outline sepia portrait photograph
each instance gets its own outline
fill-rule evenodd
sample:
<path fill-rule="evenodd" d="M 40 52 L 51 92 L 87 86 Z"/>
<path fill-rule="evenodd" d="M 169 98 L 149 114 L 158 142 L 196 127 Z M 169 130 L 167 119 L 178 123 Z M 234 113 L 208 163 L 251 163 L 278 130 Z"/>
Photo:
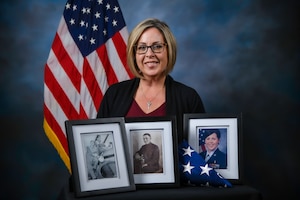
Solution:
<path fill-rule="evenodd" d="M 133 158 L 134 174 L 153 173 L 163 173 L 162 141 L 162 137 L 163 129 L 143 129 L 141 130 L 130 130 L 130 135 L 132 143 L 132 152 L 134 152 Z"/>

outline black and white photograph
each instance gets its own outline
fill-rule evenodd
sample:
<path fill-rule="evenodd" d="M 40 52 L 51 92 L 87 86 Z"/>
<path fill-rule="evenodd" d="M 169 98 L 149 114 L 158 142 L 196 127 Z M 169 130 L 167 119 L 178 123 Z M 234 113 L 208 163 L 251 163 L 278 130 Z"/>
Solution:
<path fill-rule="evenodd" d="M 67 120 L 65 123 L 67 133 L 70 152 L 72 175 L 72 183 L 76 198 L 77 197 L 90 196 L 95 195 L 128 191 L 132 191 L 136 189 L 133 177 L 131 164 L 129 156 L 127 139 L 125 131 L 125 122 L 124 118 L 121 117 L 117 118 L 106 118 L 96 119 L 74 120 Z"/>
<path fill-rule="evenodd" d="M 94 133 L 83 133 L 81 134 L 83 142 L 84 147 L 83 149 L 86 160 L 85 160 L 88 177 L 88 180 L 118 177 L 118 170 L 117 162 L 115 156 L 115 144 L 114 144 L 112 132 L 96 132 Z"/>

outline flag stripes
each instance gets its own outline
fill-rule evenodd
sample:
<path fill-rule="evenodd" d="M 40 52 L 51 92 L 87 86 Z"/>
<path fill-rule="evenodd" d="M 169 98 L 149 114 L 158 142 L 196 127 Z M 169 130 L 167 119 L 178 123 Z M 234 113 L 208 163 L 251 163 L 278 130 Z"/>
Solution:
<path fill-rule="evenodd" d="M 100 1 L 92 0 L 88 1 L 74 0 L 68 0 L 64 12 L 57 29 L 44 70 L 44 129 L 47 136 L 58 152 L 69 171 L 71 172 L 68 146 L 66 133 L 64 124 L 66 120 L 79 119 L 95 118 L 103 96 L 108 87 L 114 83 L 129 79 L 133 77 L 127 66 L 126 55 L 126 49 L 128 34 L 126 26 L 117 0 L 106 0 Z"/>

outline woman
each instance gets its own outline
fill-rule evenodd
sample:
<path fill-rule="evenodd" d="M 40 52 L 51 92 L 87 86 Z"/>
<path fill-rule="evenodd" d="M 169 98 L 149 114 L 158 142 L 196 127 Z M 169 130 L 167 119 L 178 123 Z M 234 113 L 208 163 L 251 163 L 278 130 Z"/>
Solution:
<path fill-rule="evenodd" d="M 205 146 L 206 150 L 200 153 L 200 154 L 205 160 L 207 164 L 211 167 L 215 169 L 223 169 L 227 168 L 227 155 L 218 148 L 220 141 L 220 136 L 221 138 L 220 131 L 217 129 L 210 129 L 205 132 L 204 137 Z"/>
<path fill-rule="evenodd" d="M 201 113 L 205 112 L 201 98 L 194 89 L 174 80 L 169 74 L 173 70 L 176 60 L 177 47 L 175 38 L 167 24 L 157 19 L 150 18 L 143 21 L 138 24 L 129 35 L 127 46 L 127 61 L 131 71 L 135 76 L 135 78 L 114 84 L 109 87 L 104 96 L 98 112 L 97 117 L 135 117 L 158 116 L 168 116 L 175 115 L 177 118 L 178 138 L 179 142 L 186 138 L 183 133 L 183 113 Z"/>

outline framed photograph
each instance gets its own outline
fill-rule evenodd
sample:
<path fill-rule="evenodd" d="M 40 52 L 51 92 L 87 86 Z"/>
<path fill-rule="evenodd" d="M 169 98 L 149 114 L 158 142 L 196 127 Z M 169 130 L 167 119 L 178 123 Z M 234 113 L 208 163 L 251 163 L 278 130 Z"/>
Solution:
<path fill-rule="evenodd" d="M 96 195 L 110 193 L 122 192 L 136 190 L 130 163 L 127 139 L 125 131 L 125 122 L 124 118 L 100 118 L 98 119 L 76 120 L 69 120 L 65 122 L 68 142 L 74 190 L 76 196 L 78 197 Z"/>
<path fill-rule="evenodd" d="M 125 118 L 125 126 L 129 148 L 130 160 L 132 168 L 131 171 L 134 177 L 134 181 L 137 187 L 141 188 L 154 187 L 179 187 L 178 155 L 178 147 L 176 123 L 176 116 L 171 116 L 169 117 L 153 117 Z"/>
<path fill-rule="evenodd" d="M 197 114 L 184 114 L 184 132 L 188 137 L 188 141 L 191 147 L 203 157 L 208 166 L 214 169 L 233 184 L 239 184 L 242 180 L 242 162 L 241 143 L 242 139 L 241 126 L 241 114 L 218 114 L 201 113 Z"/>

